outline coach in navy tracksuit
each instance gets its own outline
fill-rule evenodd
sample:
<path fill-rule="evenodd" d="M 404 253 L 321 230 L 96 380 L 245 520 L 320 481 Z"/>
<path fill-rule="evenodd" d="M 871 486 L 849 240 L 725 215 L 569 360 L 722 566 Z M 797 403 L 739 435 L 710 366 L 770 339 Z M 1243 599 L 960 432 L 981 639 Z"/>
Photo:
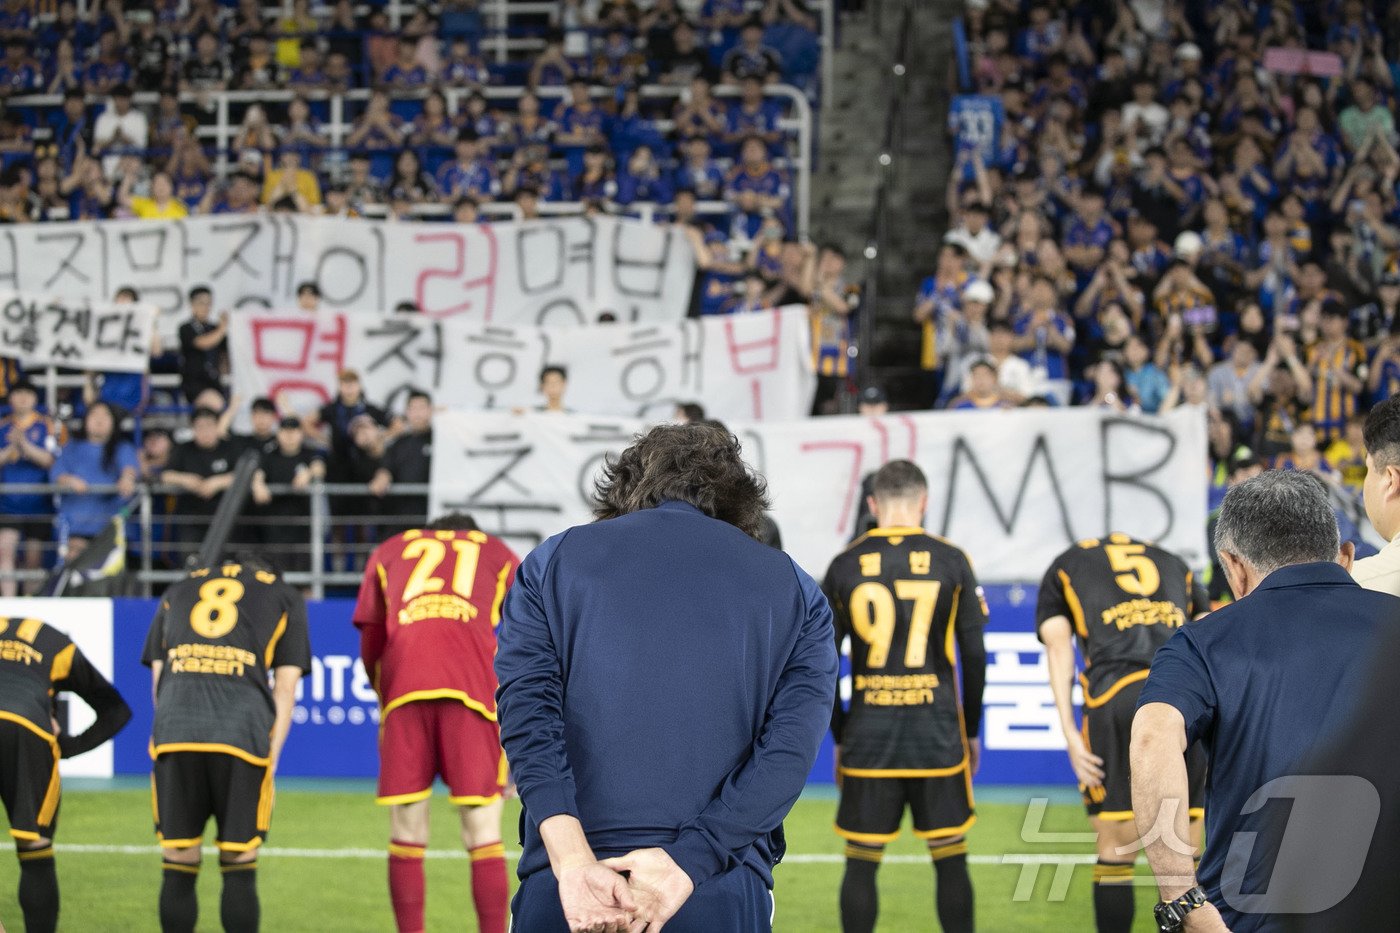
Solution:
<path fill-rule="evenodd" d="M 666 923 L 668 933 L 771 930 L 771 870 L 785 851 L 781 824 L 802 789 L 828 722 L 838 674 L 831 611 L 817 584 L 784 554 L 754 541 L 766 499 L 763 484 L 744 467 L 736 440 L 716 424 L 696 423 L 655 428 L 610 464 L 598 488 L 598 522 L 552 537 L 527 557 L 505 602 L 496 661 L 501 738 L 523 801 L 521 883 L 511 908 L 517 932 L 624 931 L 634 922 Z"/>

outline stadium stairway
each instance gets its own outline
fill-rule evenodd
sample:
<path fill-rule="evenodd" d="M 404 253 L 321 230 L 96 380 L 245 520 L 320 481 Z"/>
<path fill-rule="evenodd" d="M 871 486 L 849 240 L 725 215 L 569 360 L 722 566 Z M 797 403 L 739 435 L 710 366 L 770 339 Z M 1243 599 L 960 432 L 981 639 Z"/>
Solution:
<path fill-rule="evenodd" d="M 870 0 L 864 13 L 846 20 L 834 67 L 835 87 L 823 116 L 820 138 L 821 167 L 814 178 L 814 235 L 818 242 L 837 242 L 850 259 L 848 279 L 868 282 L 867 275 L 878 274 L 873 336 L 859 379 L 861 386 L 873 383 L 885 386 L 896 409 L 915 406 L 919 388 L 918 360 L 920 332 L 909 316 L 920 281 L 932 272 L 939 242 L 947 221 L 943 198 L 952 160 L 946 133 L 952 56 L 951 22 L 961 9 L 957 0 L 913 0 L 905 66 L 901 131 L 895 134 L 896 143 L 887 194 L 885 236 L 878 263 L 869 263 L 863 254 L 873 235 L 873 212 L 880 179 L 879 159 L 886 135 L 888 101 L 895 85 L 889 76 L 900 48 L 902 3 L 892 0 Z M 884 8 L 877 17 L 874 6 L 883 2 Z"/>

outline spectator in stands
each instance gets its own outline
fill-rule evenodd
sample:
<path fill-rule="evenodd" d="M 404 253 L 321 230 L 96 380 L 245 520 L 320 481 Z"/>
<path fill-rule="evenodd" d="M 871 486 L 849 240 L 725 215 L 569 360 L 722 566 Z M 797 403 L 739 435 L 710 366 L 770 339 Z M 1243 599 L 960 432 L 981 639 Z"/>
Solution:
<path fill-rule="evenodd" d="M 346 185 L 350 203 L 363 214 L 365 207 L 384 204 L 385 196 L 383 184 L 371 174 L 371 161 L 368 154 L 362 152 L 352 154 L 350 160 L 350 175 Z"/>
<path fill-rule="evenodd" d="M 177 513 L 188 521 L 176 526 L 176 539 L 183 543 L 187 552 L 192 552 L 203 538 L 224 492 L 232 484 L 234 467 L 240 452 L 235 443 L 221 436 L 221 417 L 218 411 L 205 407 L 196 408 L 191 418 L 193 433 L 191 440 L 178 445 L 173 450 L 167 467 L 161 475 L 162 482 L 179 487 L 182 491 L 177 498 Z"/>
<path fill-rule="evenodd" d="M 274 57 L 272 46 L 264 32 L 250 35 L 247 53 L 238 68 L 234 83 L 237 89 L 246 91 L 265 90 L 280 88 L 281 83 L 278 65 Z"/>
<path fill-rule="evenodd" d="M 65 90 L 61 112 L 50 115 L 49 120 L 53 142 L 57 148 L 61 169 L 66 173 L 71 172 L 77 158 L 86 153 L 89 142 L 87 138 L 92 128 L 86 114 L 85 98 L 80 89 Z"/>
<path fill-rule="evenodd" d="M 552 29 L 544 35 L 545 48 L 535 59 L 530 69 L 526 85 L 531 88 L 561 87 L 566 85 L 578 72 L 574 64 L 563 51 L 564 35 L 561 30 Z"/>
<path fill-rule="evenodd" d="M 1254 380 L 1260 366 L 1254 346 L 1247 341 L 1240 340 L 1235 342 L 1228 359 L 1215 364 L 1208 370 L 1207 379 L 1211 405 L 1215 409 L 1232 411 L 1239 423 L 1245 426 L 1251 425 L 1253 420 L 1253 407 L 1250 402 L 1248 387 Z"/>
<path fill-rule="evenodd" d="M 1060 309 L 1054 283 L 1044 275 L 1035 277 L 1027 292 L 1023 309 L 1014 322 L 1016 337 L 1013 347 L 1030 365 L 1039 379 L 1060 382 L 1069 379 L 1068 355 L 1074 345 L 1075 329 L 1073 321 Z"/>
<path fill-rule="evenodd" d="M 347 148 L 356 149 L 385 150 L 399 147 L 403 140 L 402 120 L 390 110 L 389 96 L 383 90 L 376 90 L 371 95 L 365 110 L 354 122 L 354 126 L 346 141 Z"/>
<path fill-rule="evenodd" d="M 491 84 L 491 74 L 484 60 L 474 52 L 468 39 L 464 37 L 456 37 L 451 40 L 449 59 L 445 62 L 441 76 L 443 84 L 450 87 L 479 89 Z"/>
<path fill-rule="evenodd" d="M 745 78 L 754 77 L 766 83 L 776 82 L 782 75 L 782 60 L 778 53 L 763 43 L 764 31 L 762 21 L 756 17 L 745 22 L 740 33 L 740 44 L 727 52 L 722 63 L 722 69 L 727 83 L 737 84 Z"/>
<path fill-rule="evenodd" d="M 454 144 L 457 132 L 453 119 L 448 115 L 445 99 L 439 91 L 433 90 L 424 98 L 422 110 L 406 128 L 410 145 L 421 148 L 447 148 Z"/>
<path fill-rule="evenodd" d="M 216 115 L 213 99 L 208 95 L 228 89 L 231 76 L 229 64 L 223 55 L 217 35 L 213 32 L 201 33 L 195 43 L 196 55 L 184 63 L 181 71 L 180 92 L 196 95 L 194 112 L 198 114 L 201 123 L 211 123 Z"/>
<path fill-rule="evenodd" d="M 10 386 L 6 401 L 11 412 L 0 421 L 0 484 L 48 484 L 50 470 L 59 452 L 67 442 L 67 432 L 61 423 L 38 412 L 39 390 L 29 381 L 20 381 Z M 53 525 L 52 496 L 41 493 L 0 493 L 0 576 L 16 570 L 19 548 L 24 545 L 24 570 L 37 571 L 43 566 L 45 545 L 52 539 Z M 14 597 L 19 589 L 13 579 L 1 579 L 0 596 Z M 37 583 L 27 583 L 24 588 L 27 595 L 38 591 Z"/>
<path fill-rule="evenodd" d="M 314 41 L 303 41 L 299 51 L 298 62 L 289 69 L 286 82 L 288 89 L 303 94 L 308 94 L 328 90 L 329 78 L 323 66 L 321 51 Z M 280 49 L 284 40 L 279 40 Z"/>
<path fill-rule="evenodd" d="M 673 196 L 670 180 L 649 145 L 641 145 L 634 149 L 618 179 L 615 199 L 619 204 L 628 205 L 638 202 L 669 203 Z"/>
<path fill-rule="evenodd" d="M 1142 336 L 1133 333 L 1124 344 L 1124 378 L 1145 413 L 1156 414 L 1170 387 L 1166 373 L 1152 361 L 1150 348 Z"/>
<path fill-rule="evenodd" d="M 130 99 L 129 82 L 131 78 L 131 69 L 123 58 L 117 32 L 104 32 L 99 39 L 97 54 L 84 70 L 84 90 L 88 95 L 103 96 L 110 94 L 115 96 L 119 88 L 127 91 L 128 103 Z"/>
<path fill-rule="evenodd" d="M 751 136 L 744 141 L 740 150 L 740 161 L 731 172 L 727 180 L 725 197 L 733 206 L 736 212 L 733 230 L 742 240 L 755 238 L 766 216 L 786 214 L 791 191 L 787 179 L 769 160 L 767 147 L 760 138 Z"/>
<path fill-rule="evenodd" d="M 298 283 L 296 290 L 297 309 L 302 312 L 314 314 L 320 310 L 322 294 L 316 281 L 309 280 Z M 353 373 L 353 370 L 345 370 L 344 372 Z M 357 375 L 355 381 L 358 386 Z"/>
<path fill-rule="evenodd" d="M 120 83 L 112 89 L 109 105 L 96 120 L 93 131 L 94 154 L 103 158 L 103 169 L 109 178 L 115 177 L 118 163 L 122 155 L 131 154 L 142 155 L 148 146 L 149 138 L 149 121 L 145 114 L 132 106 L 132 92 L 129 86 Z"/>
<path fill-rule="evenodd" d="M 522 184 L 514 189 L 513 201 L 519 212 L 520 220 L 531 220 L 538 219 L 542 216 L 540 210 L 540 190 L 530 185 Z"/>
<path fill-rule="evenodd" d="M 286 120 L 275 128 L 278 145 L 285 149 L 293 147 L 304 154 L 311 154 L 328 146 L 328 139 L 320 123 L 314 116 L 305 98 L 298 96 L 289 101 Z"/>
<path fill-rule="evenodd" d="M 320 31 L 320 23 L 310 9 L 309 0 L 292 0 L 290 7 L 276 23 L 277 40 L 275 50 L 277 63 L 282 69 L 293 70 L 306 67 L 305 53 L 310 49 L 316 57 L 319 53 L 314 41 Z"/>
<path fill-rule="evenodd" d="M 501 187 L 495 171 L 494 161 L 485 157 L 478 137 L 474 129 L 464 128 L 457 132 L 454 147 L 454 160 L 443 164 L 436 173 L 436 189 L 442 200 L 451 201 L 465 196 L 491 198 L 500 193 Z"/>
<path fill-rule="evenodd" d="M 567 414 L 572 413 L 572 409 L 568 408 L 565 401 L 568 385 L 568 373 L 564 367 L 557 365 L 548 365 L 541 370 L 539 381 L 539 394 L 544 398 L 544 404 L 536 407 L 534 411 Z"/>
<path fill-rule="evenodd" d="M 68 194 L 70 220 L 93 220 L 107 217 L 115 200 L 115 190 L 104 174 L 101 163 L 96 160 L 80 155 L 75 161 L 71 172 L 63 180 L 61 190 Z"/>
<path fill-rule="evenodd" d="M 777 151 L 784 136 L 779 126 L 779 112 L 775 104 L 766 101 L 763 94 L 764 84 L 758 76 L 748 75 L 741 80 L 741 97 L 730 105 L 727 114 L 725 139 L 728 144 L 738 146 L 748 137 L 757 137 L 767 145 L 770 152 Z"/>
<path fill-rule="evenodd" d="M 817 372 L 817 388 L 815 392 L 812 415 L 834 414 L 837 392 L 849 373 L 850 361 L 849 351 L 852 338 L 851 319 L 857 305 L 856 297 L 844 281 L 846 257 L 838 246 L 829 244 L 820 248 L 813 271 L 807 310 L 812 324 L 814 364 Z M 746 147 L 759 143 L 751 141 Z"/>
<path fill-rule="evenodd" d="M 184 201 L 176 197 L 175 184 L 167 171 L 157 171 L 152 175 L 146 196 L 133 194 L 137 175 L 133 171 L 123 175 L 118 192 L 118 203 L 139 219 L 160 220 L 182 219 L 188 216 L 189 211 Z"/>
<path fill-rule="evenodd" d="M 725 176 L 718 164 L 711 156 L 711 147 L 708 139 L 702 135 L 697 135 L 684 142 L 684 153 L 685 159 L 679 170 L 678 183 L 682 188 L 692 191 L 699 200 L 717 200 L 722 197 L 725 189 Z"/>
<path fill-rule="evenodd" d="M 313 483 L 325 480 L 325 466 L 323 456 L 305 446 L 305 435 L 300 419 L 288 417 L 279 421 L 273 445 L 263 450 L 251 490 L 260 519 L 258 542 L 268 548 L 268 555 L 279 569 L 285 572 L 303 572 L 310 569 L 309 538 L 310 499 L 307 493 Z M 292 491 L 271 492 L 268 486 L 290 486 Z"/>
<path fill-rule="evenodd" d="M 944 236 L 945 241 L 961 245 L 978 269 L 979 276 L 986 277 L 992 262 L 1001 244 L 1001 237 L 990 227 L 988 208 L 980 199 L 974 196 L 962 201 L 960 213 L 960 224 Z"/>
<path fill-rule="evenodd" d="M 117 415 L 111 405 L 101 401 L 89 406 L 83 422 L 82 436 L 65 443 L 49 469 L 50 481 L 61 489 L 58 496 L 58 524 L 60 540 L 66 535 L 68 544 L 67 559 L 72 560 L 85 548 L 89 540 L 107 529 L 112 519 L 135 492 L 138 462 L 134 447 L 122 438 Z M 116 493 L 89 491 L 94 486 L 116 486 Z"/>
<path fill-rule="evenodd" d="M 253 175 L 241 170 L 233 172 L 225 186 L 210 185 L 198 209 L 198 214 L 238 214 L 257 213 L 259 206 L 259 184 Z"/>
<path fill-rule="evenodd" d="M 322 201 L 320 186 L 315 173 L 303 166 L 301 153 L 295 149 L 283 150 L 278 159 L 277 168 L 268 172 L 263 186 L 262 203 L 266 205 L 275 203 L 283 198 L 292 198 L 299 213 L 314 213 Z"/>
<path fill-rule="evenodd" d="M 260 172 L 264 159 L 268 158 L 275 145 L 275 137 L 265 109 L 259 104 L 254 103 L 249 106 L 230 146 L 231 150 L 239 155 L 240 161 L 253 163 Z"/>
<path fill-rule="evenodd" d="M 1360 152 L 1367 144 L 1377 140 L 1393 141 L 1395 136 L 1394 117 L 1391 111 L 1380 99 L 1374 82 L 1366 76 L 1358 76 L 1349 86 L 1351 104 L 1342 110 L 1338 116 L 1338 126 L 1344 143 L 1354 153 Z"/>
<path fill-rule="evenodd" d="M 38 63 L 28 56 L 29 43 L 21 37 L 13 36 L 4 42 L 4 58 L 0 62 L 0 98 L 36 93 L 43 89 L 44 85 L 42 73 Z"/>
<path fill-rule="evenodd" d="M 405 428 L 388 448 L 379 467 L 368 484 L 370 494 L 384 501 L 383 514 L 395 516 L 403 523 L 401 527 L 420 527 L 418 523 L 425 521 L 428 511 L 428 496 L 420 493 L 401 495 L 384 499 L 394 484 L 426 486 L 430 480 L 433 435 L 432 428 L 433 408 L 431 398 L 425 391 L 413 390 L 408 396 L 405 412 Z"/>
<path fill-rule="evenodd" d="M 726 128 L 726 113 L 723 106 L 712 96 L 710 83 L 703 75 L 691 79 L 688 95 L 683 95 L 674 107 L 672 115 L 676 133 L 681 139 L 688 140 L 700 136 L 714 141 L 722 138 Z"/>
<path fill-rule="evenodd" d="M 571 168 L 581 163 L 581 153 L 589 147 L 604 144 L 605 140 L 602 133 L 604 116 L 602 111 L 593 103 L 589 81 L 580 75 L 569 79 L 569 101 L 559 107 L 554 116 L 553 121 L 557 128 L 555 143 L 565 149 L 566 154 L 580 157 L 571 161 Z"/>
<path fill-rule="evenodd" d="M 182 324 L 178 333 L 180 353 L 181 390 L 187 401 L 192 402 L 203 390 L 220 388 L 225 357 L 229 317 L 227 312 L 221 313 L 216 322 L 212 314 L 213 302 L 212 291 L 206 286 L 195 286 L 188 294 L 191 318 Z"/>
<path fill-rule="evenodd" d="M 381 71 L 380 76 L 381 85 L 399 91 L 410 91 L 419 89 L 427 85 L 429 78 L 427 69 L 417 61 L 418 43 L 416 39 L 402 35 L 397 42 L 395 60 Z"/>
<path fill-rule="evenodd" d="M 255 398 L 248 407 L 248 420 L 253 433 L 245 434 L 236 434 L 231 438 L 239 452 L 251 450 L 264 454 L 277 446 L 277 427 L 282 420 L 277 415 L 277 407 L 270 398 Z"/>
<path fill-rule="evenodd" d="M 670 38 L 669 48 L 658 48 L 655 55 L 659 69 L 658 82 L 665 85 L 685 87 L 697 78 L 702 78 L 712 84 L 719 76 L 706 50 L 700 46 L 695 27 L 687 20 L 681 19 L 675 26 Z M 655 49 L 657 44 L 649 39 L 648 48 Z"/>
<path fill-rule="evenodd" d="M 1367 363 L 1367 353 L 1363 345 L 1348 336 L 1349 314 L 1339 302 L 1329 299 L 1321 305 L 1320 334 L 1307 352 L 1306 360 L 1314 388 L 1311 421 L 1316 428 L 1320 444 L 1329 444 L 1342 436 L 1347 420 L 1358 411 Z"/>
<path fill-rule="evenodd" d="M 997 369 L 991 361 L 985 358 L 978 358 L 971 361 L 967 371 L 965 392 L 949 401 L 948 410 L 1002 409 L 1012 407 L 1005 398 L 999 384 Z"/>
<path fill-rule="evenodd" d="M 589 146 L 585 152 L 581 171 L 571 179 L 571 199 L 577 201 L 598 200 L 602 201 L 613 200 L 617 191 L 617 184 L 613 174 L 609 152 L 606 146 L 600 143 Z"/>
<path fill-rule="evenodd" d="M 746 0 L 705 0 L 700 12 L 700 23 L 705 29 L 719 30 L 731 39 L 743 27 L 752 21 L 748 13 Z"/>
<path fill-rule="evenodd" d="M 416 151 L 410 148 L 400 150 L 395 160 L 392 173 L 386 186 L 390 193 L 391 200 L 403 200 L 415 205 L 433 200 L 436 194 L 436 186 L 432 178 L 421 170 L 421 164 Z"/>

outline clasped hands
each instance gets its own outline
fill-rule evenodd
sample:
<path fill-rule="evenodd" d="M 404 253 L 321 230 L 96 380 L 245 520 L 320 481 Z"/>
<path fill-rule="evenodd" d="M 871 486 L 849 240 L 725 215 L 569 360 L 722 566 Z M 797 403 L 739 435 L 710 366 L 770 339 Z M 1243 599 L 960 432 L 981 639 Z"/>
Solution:
<path fill-rule="evenodd" d="M 565 918 L 572 933 L 658 933 L 679 910 L 694 890 L 689 876 L 661 848 L 644 848 L 619 857 L 591 861 L 561 868 L 556 875 Z"/>

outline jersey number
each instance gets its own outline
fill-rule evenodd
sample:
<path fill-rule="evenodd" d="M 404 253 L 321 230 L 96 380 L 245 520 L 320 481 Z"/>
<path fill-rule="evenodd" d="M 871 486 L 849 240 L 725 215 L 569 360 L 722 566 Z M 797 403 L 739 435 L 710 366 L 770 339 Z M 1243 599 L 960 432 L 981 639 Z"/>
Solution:
<path fill-rule="evenodd" d="M 1150 557 L 1145 556 L 1145 546 L 1140 544 L 1113 544 L 1104 546 L 1111 569 L 1117 574 L 1115 581 L 1125 593 L 1140 596 L 1148 596 L 1156 593 L 1160 585 L 1160 575 L 1157 567 Z"/>
<path fill-rule="evenodd" d="M 194 631 L 205 638 L 216 639 L 225 635 L 235 627 L 239 617 L 238 602 L 245 593 L 245 585 L 236 579 L 214 579 L 206 582 L 199 589 L 200 599 L 190 612 L 190 624 Z"/>
<path fill-rule="evenodd" d="M 896 625 L 895 597 L 913 603 L 910 630 L 904 660 L 906 668 L 919 669 L 925 665 L 929 635 L 942 582 L 934 580 L 899 580 L 894 582 L 894 594 L 882 583 L 872 581 L 859 584 L 851 594 L 849 602 L 853 628 L 856 635 L 869 645 L 866 664 L 871 669 L 883 668 L 887 663 Z"/>
<path fill-rule="evenodd" d="M 407 544 L 402 554 L 403 559 L 417 559 L 416 563 L 403 592 L 402 599 L 405 604 L 425 593 L 435 593 L 441 591 L 445 581 L 435 575 L 446 555 L 447 548 L 443 541 L 427 537 L 415 539 Z M 481 547 L 480 542 L 469 538 L 464 539 L 458 538 L 451 541 L 456 557 L 451 584 L 452 591 L 463 598 L 470 598 L 476 574 Z"/>

